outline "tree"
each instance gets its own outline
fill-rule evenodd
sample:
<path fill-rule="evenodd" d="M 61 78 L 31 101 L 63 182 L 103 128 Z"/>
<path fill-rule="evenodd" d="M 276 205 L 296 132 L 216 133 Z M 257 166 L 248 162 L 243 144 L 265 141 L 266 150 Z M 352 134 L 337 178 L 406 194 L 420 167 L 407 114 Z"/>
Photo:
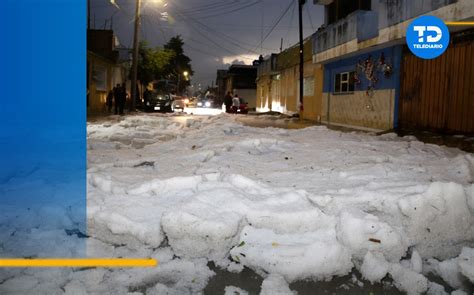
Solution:
<path fill-rule="evenodd" d="M 149 48 L 146 41 L 141 41 L 139 47 L 139 53 L 138 68 L 137 75 L 139 80 L 142 85 L 147 85 L 154 80 L 163 78 L 166 74 L 166 70 L 175 55 L 173 51 L 167 49 L 163 49 L 158 47 L 153 48 Z"/>
<path fill-rule="evenodd" d="M 185 80 L 183 73 L 187 71 L 188 76 L 192 76 L 194 72 L 193 72 L 191 64 L 191 59 L 185 55 L 183 47 L 184 42 L 180 35 L 173 37 L 164 45 L 165 50 L 173 51 L 174 55 L 166 69 L 167 76 L 178 84 L 178 92 L 182 92 L 186 87 L 190 85 L 189 79 Z"/>

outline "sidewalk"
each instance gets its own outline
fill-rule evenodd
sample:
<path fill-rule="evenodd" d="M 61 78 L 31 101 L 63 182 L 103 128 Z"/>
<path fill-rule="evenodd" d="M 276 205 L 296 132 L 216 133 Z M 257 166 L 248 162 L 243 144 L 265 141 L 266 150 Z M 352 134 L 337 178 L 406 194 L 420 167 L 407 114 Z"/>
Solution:
<path fill-rule="evenodd" d="M 248 126 L 263 128 L 269 127 L 289 129 L 300 129 L 315 126 L 327 126 L 328 129 L 345 132 L 368 132 L 360 130 L 331 125 L 326 125 L 315 122 L 294 117 L 287 116 L 283 114 L 271 112 L 273 113 L 257 114 L 251 114 L 247 116 L 238 116 L 236 120 Z M 474 153 L 474 136 L 458 135 L 450 135 L 417 130 L 402 130 L 398 131 L 394 130 L 390 132 L 396 133 L 400 136 L 414 136 L 421 142 L 456 148 L 470 153 Z"/>

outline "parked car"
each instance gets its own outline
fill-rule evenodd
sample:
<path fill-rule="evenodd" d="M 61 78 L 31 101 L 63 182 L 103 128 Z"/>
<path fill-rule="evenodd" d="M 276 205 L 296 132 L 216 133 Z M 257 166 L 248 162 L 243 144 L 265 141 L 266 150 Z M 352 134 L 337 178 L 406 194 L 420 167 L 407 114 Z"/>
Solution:
<path fill-rule="evenodd" d="M 183 112 L 185 107 L 186 107 L 186 98 L 181 96 L 172 96 L 173 101 L 172 106 L 173 107 L 173 111 L 180 110 Z"/>
<path fill-rule="evenodd" d="M 169 112 L 173 112 L 173 108 L 172 107 L 173 101 L 171 95 L 167 94 L 159 94 L 156 92 L 152 92 L 147 95 L 147 97 L 145 100 L 145 110 L 148 111 Z"/>
<path fill-rule="evenodd" d="M 248 114 L 248 103 L 241 99 L 240 100 L 240 105 L 239 107 L 235 106 L 232 106 L 230 109 L 230 113 L 243 114 Z"/>

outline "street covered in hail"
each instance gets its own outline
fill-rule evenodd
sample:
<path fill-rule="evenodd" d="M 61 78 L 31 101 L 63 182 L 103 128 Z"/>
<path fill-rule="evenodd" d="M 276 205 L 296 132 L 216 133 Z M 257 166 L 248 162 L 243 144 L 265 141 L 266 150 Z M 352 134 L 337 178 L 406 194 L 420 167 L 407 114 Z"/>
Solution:
<path fill-rule="evenodd" d="M 442 294 L 471 294 L 474 280 L 474 213 L 473 156 L 457 149 L 423 143 L 410 136 L 399 137 L 391 133 L 378 136 L 369 133 L 332 131 L 320 125 L 296 130 L 248 127 L 242 124 L 232 115 L 203 116 L 150 114 L 107 118 L 88 123 L 87 213 L 88 217 L 87 250 L 88 257 L 150 257 L 158 260 L 158 267 L 151 269 L 72 269 L 36 270 L 13 269 L 0 273 L 1 290 L 34 291 L 38 294 L 78 294 L 82 292 L 116 294 L 194 294 L 203 292 L 218 270 L 236 274 L 248 268 L 262 278 L 261 294 L 292 294 L 291 284 L 303 281 L 330 281 L 338 277 L 352 275 L 352 285 L 369 287 L 377 283 L 387 292 Z M 246 294 L 245 285 L 227 285 L 226 294 Z M 67 245 L 81 236 L 65 235 L 61 245 Z M 268 116 L 255 116 L 252 120 L 263 122 L 273 120 Z M 352 288 L 350 284 L 342 284 L 334 289 L 339 292 Z M 42 280 L 46 276 L 55 280 Z"/>

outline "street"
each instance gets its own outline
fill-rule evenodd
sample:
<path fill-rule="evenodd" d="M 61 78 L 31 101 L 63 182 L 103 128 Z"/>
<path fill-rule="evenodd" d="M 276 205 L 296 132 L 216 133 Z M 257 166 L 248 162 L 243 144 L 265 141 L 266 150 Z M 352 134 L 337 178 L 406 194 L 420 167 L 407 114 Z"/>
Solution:
<path fill-rule="evenodd" d="M 417 290 L 419 293 L 444 288 L 426 279 L 433 276 L 444 278 L 446 290 L 472 287 L 465 276 L 470 271 L 458 266 L 460 280 L 454 283 L 449 276 L 458 260 L 445 260 L 464 246 L 472 246 L 466 238 L 473 235 L 472 218 L 472 155 L 458 150 L 423 143 L 410 136 L 400 138 L 393 134 L 375 136 L 358 132 L 340 132 L 317 126 L 297 130 L 247 127 L 238 121 L 261 126 L 269 117 L 223 115 L 213 116 L 171 115 L 130 116 L 114 124 L 90 124 L 88 128 L 89 148 L 89 167 L 88 212 L 91 255 L 114 254 L 103 249 L 118 244 L 126 254 L 156 257 L 162 262 L 160 272 L 169 265 L 186 260 L 192 270 L 200 273 L 200 286 L 187 285 L 193 292 L 206 285 L 208 280 L 223 289 L 227 278 L 248 268 L 263 276 L 262 290 L 290 290 L 288 284 L 304 294 L 319 284 L 304 287 L 303 281 L 325 281 L 335 277 L 350 275 L 343 281 L 325 288 L 331 292 L 384 290 L 389 292 Z M 219 279 L 213 280 L 207 261 L 215 263 Z M 252 285 L 252 279 L 243 279 L 240 288 Z M 473 250 L 465 247 L 461 255 L 471 257 Z M 175 282 L 165 287 L 171 290 L 181 285 Z M 452 265 L 449 272 L 445 271 L 447 265 Z"/>

